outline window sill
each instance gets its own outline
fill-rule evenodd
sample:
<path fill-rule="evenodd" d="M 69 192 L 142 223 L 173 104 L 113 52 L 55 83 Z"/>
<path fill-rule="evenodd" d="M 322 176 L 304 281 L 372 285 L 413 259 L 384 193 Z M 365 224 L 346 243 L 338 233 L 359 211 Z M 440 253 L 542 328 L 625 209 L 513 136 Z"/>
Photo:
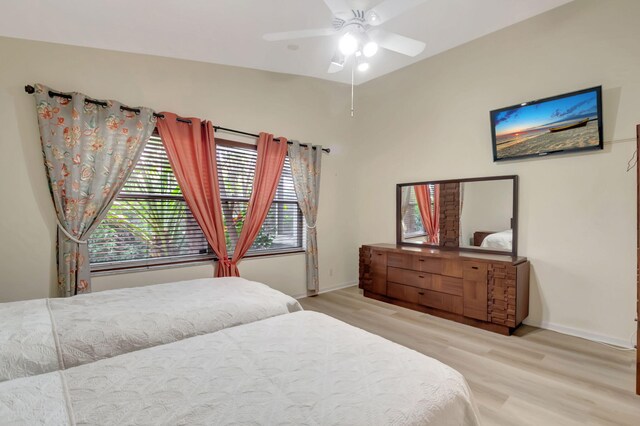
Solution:
<path fill-rule="evenodd" d="M 410 238 L 423 237 L 427 237 L 427 233 L 425 232 L 417 232 L 415 233 L 408 233 L 404 234 L 404 238 Z"/>
<path fill-rule="evenodd" d="M 205 258 L 187 260 L 169 260 L 160 263 L 143 265 L 139 264 L 131 264 L 127 265 L 124 261 L 122 265 L 106 267 L 97 269 L 91 271 L 91 276 L 94 277 L 114 275 L 166 269 L 180 268 L 210 264 L 218 261 L 217 257 Z M 267 253 L 251 253 L 246 255 L 243 259 L 247 259 L 269 257 L 274 257 L 306 253 L 303 248 L 296 248 L 277 251 L 271 251 Z"/>

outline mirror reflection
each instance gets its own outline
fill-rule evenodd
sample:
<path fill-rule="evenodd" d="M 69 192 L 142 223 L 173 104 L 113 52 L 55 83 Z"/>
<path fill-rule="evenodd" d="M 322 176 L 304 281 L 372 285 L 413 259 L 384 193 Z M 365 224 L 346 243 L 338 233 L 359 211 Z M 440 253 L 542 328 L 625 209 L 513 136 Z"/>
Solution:
<path fill-rule="evenodd" d="M 514 190 L 515 180 L 512 176 L 501 179 L 448 181 L 440 183 L 428 183 L 400 186 L 398 213 L 401 219 L 399 225 L 400 243 L 422 244 L 453 248 L 465 248 L 509 252 L 513 252 L 513 234 Z"/>
<path fill-rule="evenodd" d="M 439 222 L 439 184 L 426 184 L 402 187 L 401 215 L 403 219 L 402 224 L 403 234 L 402 238 L 404 242 L 408 242 L 430 244 L 439 244 L 439 233 L 440 229 Z"/>
<path fill-rule="evenodd" d="M 513 198 L 513 182 L 508 180 L 466 182 L 460 184 L 461 195 L 460 202 L 460 247 L 470 247 L 511 252 L 513 234 L 512 230 Z"/>

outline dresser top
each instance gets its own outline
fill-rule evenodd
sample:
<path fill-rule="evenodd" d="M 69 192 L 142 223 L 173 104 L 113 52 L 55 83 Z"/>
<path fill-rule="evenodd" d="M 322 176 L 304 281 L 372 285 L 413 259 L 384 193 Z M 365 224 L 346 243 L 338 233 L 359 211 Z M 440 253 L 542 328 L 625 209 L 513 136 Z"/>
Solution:
<path fill-rule="evenodd" d="M 425 256 L 453 259 L 476 259 L 494 262 L 502 262 L 516 265 L 527 261 L 526 257 L 494 254 L 475 252 L 470 252 L 452 249 L 443 250 L 431 247 L 404 246 L 396 244 L 379 243 L 377 244 L 366 244 L 363 246 L 382 249 L 393 252 L 402 253 L 413 253 Z"/>

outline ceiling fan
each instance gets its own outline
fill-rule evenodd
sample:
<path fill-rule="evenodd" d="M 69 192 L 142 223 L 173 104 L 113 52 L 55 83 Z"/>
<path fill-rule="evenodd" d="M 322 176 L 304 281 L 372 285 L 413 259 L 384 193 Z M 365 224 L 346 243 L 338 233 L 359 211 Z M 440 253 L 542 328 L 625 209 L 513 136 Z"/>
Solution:
<path fill-rule="evenodd" d="M 278 41 L 314 37 L 330 36 L 336 34 L 342 34 L 336 51 L 328 69 L 328 73 L 334 73 L 342 70 L 349 57 L 355 57 L 356 65 L 359 71 L 365 71 L 370 67 L 366 59 L 375 55 L 379 47 L 413 57 L 418 55 L 425 49 L 425 43 L 391 32 L 386 31 L 376 27 L 395 17 L 426 1 L 427 0 L 386 0 L 369 10 L 352 9 L 346 0 L 323 0 L 333 14 L 332 26 L 327 28 L 271 33 L 266 34 L 262 37 L 268 41 Z"/>

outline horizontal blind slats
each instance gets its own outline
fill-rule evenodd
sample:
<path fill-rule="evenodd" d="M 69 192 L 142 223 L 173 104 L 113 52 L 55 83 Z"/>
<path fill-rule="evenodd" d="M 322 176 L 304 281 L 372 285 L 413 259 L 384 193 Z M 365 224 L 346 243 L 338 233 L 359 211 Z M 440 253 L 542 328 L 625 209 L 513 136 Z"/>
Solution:
<path fill-rule="evenodd" d="M 107 267 L 99 265 L 152 264 L 163 259 L 203 257 L 210 258 L 212 252 L 203 233 L 187 206 L 172 169 L 161 140 L 157 137 L 152 137 L 147 144 L 136 166 L 104 220 L 94 232 L 89 242 L 91 264 L 102 268 Z M 249 199 L 252 191 L 257 155 L 256 150 L 218 145 L 216 150 L 221 198 L 228 252 L 232 254 L 241 231 Z M 264 252 L 301 248 L 305 237 L 302 214 L 298 205 L 288 158 L 286 158 L 275 198 L 259 234 L 249 252 Z"/>
<path fill-rule="evenodd" d="M 211 251 L 202 231 L 193 217 L 185 201 L 170 164 L 163 145 L 159 138 L 153 136 L 147 144 L 135 168 L 103 221 L 94 232 L 89 241 L 90 260 L 93 265 L 116 262 L 137 261 L 153 259 L 200 255 L 209 255 Z"/>

